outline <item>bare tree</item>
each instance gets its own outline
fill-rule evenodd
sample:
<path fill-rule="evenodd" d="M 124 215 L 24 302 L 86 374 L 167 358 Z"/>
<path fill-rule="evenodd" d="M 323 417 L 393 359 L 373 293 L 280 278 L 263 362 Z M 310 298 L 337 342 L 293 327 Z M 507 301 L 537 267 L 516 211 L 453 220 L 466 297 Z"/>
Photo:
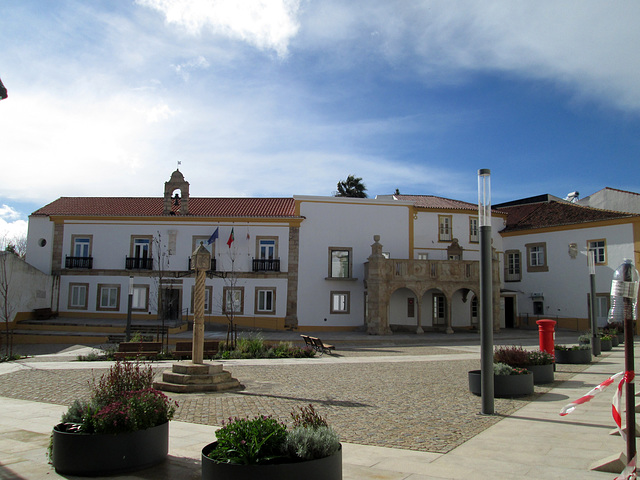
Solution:
<path fill-rule="evenodd" d="M 0 317 L 5 325 L 5 354 L 10 357 L 13 353 L 13 335 L 10 326 L 16 307 L 14 300 L 15 295 L 13 291 L 12 278 L 12 267 L 11 262 L 15 253 L 8 251 L 0 252 Z"/>

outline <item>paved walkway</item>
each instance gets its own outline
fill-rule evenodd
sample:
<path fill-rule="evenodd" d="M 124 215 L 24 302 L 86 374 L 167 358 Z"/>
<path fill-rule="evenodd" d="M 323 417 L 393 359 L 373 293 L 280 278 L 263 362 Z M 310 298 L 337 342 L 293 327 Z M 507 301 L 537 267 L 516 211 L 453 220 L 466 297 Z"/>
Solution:
<path fill-rule="evenodd" d="M 613 391 L 600 395 L 565 418 L 558 415 L 560 408 L 623 368 L 623 347 L 618 347 L 581 372 L 559 365 L 556 379 L 565 378 L 545 388 L 536 387 L 536 395 L 524 400 L 496 399 L 497 416 L 479 416 L 480 399 L 467 392 L 466 369 L 479 367 L 478 336 L 437 337 L 448 340 L 435 346 L 429 340 L 416 344 L 416 336 L 385 337 L 376 342 L 364 335 L 361 342 L 345 341 L 337 355 L 305 360 L 237 360 L 223 362 L 247 387 L 242 393 L 180 395 L 181 408 L 170 428 L 170 458 L 163 465 L 122 478 L 199 478 L 199 451 L 213 439 L 220 415 L 269 413 L 285 418 L 292 407 L 313 401 L 343 438 L 344 479 L 403 479 L 412 480 L 468 478 L 612 479 L 615 475 L 588 470 L 596 460 L 624 451 L 625 446 L 620 437 L 608 435 L 613 426 L 609 407 Z M 41 355 L 28 361 L 0 364 L 0 479 L 31 479 L 60 478 L 47 463 L 44 455 L 52 425 L 56 424 L 70 402 L 65 396 L 81 394 L 92 371 L 109 367 L 105 362 L 69 362 L 89 349 L 73 348 L 54 355 Z M 538 334 L 529 332 L 497 337 L 496 342 L 535 345 Z M 574 335 L 558 334 L 557 341 L 569 343 Z M 320 378 L 320 385 L 303 381 L 307 378 Z"/>

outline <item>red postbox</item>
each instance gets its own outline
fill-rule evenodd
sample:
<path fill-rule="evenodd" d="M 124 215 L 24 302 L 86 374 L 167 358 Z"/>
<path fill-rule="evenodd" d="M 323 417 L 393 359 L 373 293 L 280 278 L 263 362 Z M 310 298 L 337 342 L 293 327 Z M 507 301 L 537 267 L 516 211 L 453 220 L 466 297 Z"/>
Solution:
<path fill-rule="evenodd" d="M 535 322 L 539 327 L 539 342 L 540 350 L 548 353 L 554 356 L 554 333 L 556 321 L 548 319 L 542 319 Z"/>

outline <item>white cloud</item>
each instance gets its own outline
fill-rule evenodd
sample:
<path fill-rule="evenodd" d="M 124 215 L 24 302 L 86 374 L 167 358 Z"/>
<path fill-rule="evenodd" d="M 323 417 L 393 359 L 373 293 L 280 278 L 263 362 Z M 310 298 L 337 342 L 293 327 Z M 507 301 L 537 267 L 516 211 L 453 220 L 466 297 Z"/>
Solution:
<path fill-rule="evenodd" d="M 198 56 L 198 57 L 177 65 L 172 65 L 176 72 L 178 74 L 184 79 L 182 80 L 188 81 L 190 77 L 190 73 L 192 70 L 207 69 L 210 65 L 206 58 L 202 56 Z"/>
<path fill-rule="evenodd" d="M 5 220 L 16 220 L 20 218 L 20 213 L 8 205 L 4 204 L 0 207 L 0 218 L 4 219 Z"/>
<path fill-rule="evenodd" d="M 196 35 L 207 29 L 216 34 L 244 41 L 260 49 L 276 51 L 279 56 L 283 57 L 287 55 L 289 42 L 296 34 L 299 27 L 296 17 L 299 7 L 299 0 L 137 0 L 138 4 L 160 11 L 165 17 L 167 23 L 181 26 L 191 34 Z"/>
<path fill-rule="evenodd" d="M 345 68 L 351 68 L 360 61 L 369 62 L 376 56 L 383 58 L 396 70 L 412 75 L 418 70 L 426 83 L 461 82 L 466 72 L 501 72 L 518 76 L 552 81 L 579 95 L 597 99 L 625 110 L 640 111 L 640 54 L 637 47 L 640 43 L 640 30 L 637 26 L 640 10 L 640 2 L 584 0 L 569 0 L 554 2 L 515 2 L 511 0 L 392 2 L 326 0 L 308 4 L 301 19 L 301 38 L 307 47 L 333 52 L 333 58 Z"/>
<path fill-rule="evenodd" d="M 3 204 L 0 208 L 0 248 L 4 248 L 7 243 L 26 236 L 27 232 L 27 222 L 20 219 L 21 215 L 19 212 L 9 205 Z"/>

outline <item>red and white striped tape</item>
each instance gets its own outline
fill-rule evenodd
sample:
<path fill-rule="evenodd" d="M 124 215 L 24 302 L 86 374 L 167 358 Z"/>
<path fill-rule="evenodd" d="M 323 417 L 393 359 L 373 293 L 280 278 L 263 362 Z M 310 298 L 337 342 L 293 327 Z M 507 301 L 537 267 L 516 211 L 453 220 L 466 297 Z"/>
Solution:
<path fill-rule="evenodd" d="M 589 402 L 596 395 L 600 393 L 610 385 L 615 382 L 616 379 L 624 375 L 624 372 L 619 372 L 606 380 L 591 390 L 585 395 L 581 397 L 575 401 L 568 404 L 560 410 L 560 415 L 564 416 L 574 411 L 577 406 Z M 621 388 L 619 386 L 619 391 Z M 615 401 L 615 395 L 614 398 Z M 615 414 L 614 417 L 615 420 Z"/>
<path fill-rule="evenodd" d="M 634 377 L 634 371 L 627 371 L 618 385 L 617 389 L 612 401 L 612 415 L 615 422 L 618 430 L 623 440 L 626 441 L 626 433 L 622 430 L 621 405 L 622 391 L 624 384 L 633 381 Z"/>
<path fill-rule="evenodd" d="M 636 468 L 637 454 L 628 464 L 620 475 L 613 480 L 637 480 L 636 472 Z"/>

